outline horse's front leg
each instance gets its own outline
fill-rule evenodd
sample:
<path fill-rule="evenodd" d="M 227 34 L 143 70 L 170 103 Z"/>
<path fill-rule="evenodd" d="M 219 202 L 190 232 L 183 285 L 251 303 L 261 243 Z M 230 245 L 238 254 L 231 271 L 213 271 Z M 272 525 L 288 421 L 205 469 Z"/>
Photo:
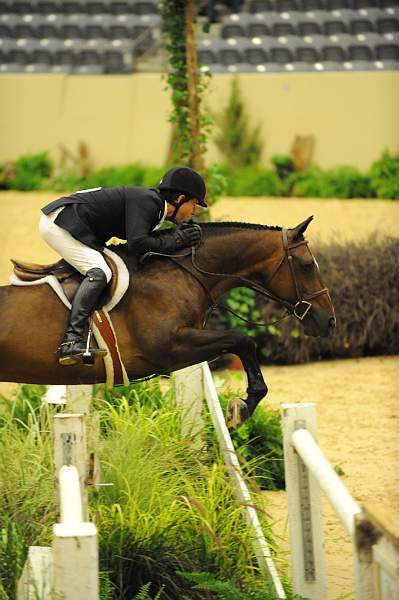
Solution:
<path fill-rule="evenodd" d="M 234 427 L 239 426 L 251 416 L 261 399 L 266 396 L 268 389 L 263 378 L 256 355 L 256 346 L 253 340 L 242 332 L 234 330 L 228 331 L 221 331 L 199 330 L 192 328 L 183 328 L 179 331 L 172 357 L 179 363 L 187 363 L 189 359 L 191 364 L 211 360 L 225 353 L 232 353 L 237 355 L 241 360 L 247 376 L 247 396 L 246 400 L 238 399 L 229 401 L 226 418 L 228 427 Z"/>

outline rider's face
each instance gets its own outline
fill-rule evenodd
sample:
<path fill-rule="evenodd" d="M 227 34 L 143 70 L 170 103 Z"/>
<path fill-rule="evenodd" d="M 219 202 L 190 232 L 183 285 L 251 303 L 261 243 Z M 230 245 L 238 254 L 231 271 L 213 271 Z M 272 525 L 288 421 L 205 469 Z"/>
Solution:
<path fill-rule="evenodd" d="M 175 222 L 179 223 L 183 221 L 188 220 L 194 216 L 196 211 L 197 203 L 196 199 L 193 198 L 181 205 L 179 209 L 175 218 Z M 182 195 L 178 197 L 178 203 L 186 197 Z"/>

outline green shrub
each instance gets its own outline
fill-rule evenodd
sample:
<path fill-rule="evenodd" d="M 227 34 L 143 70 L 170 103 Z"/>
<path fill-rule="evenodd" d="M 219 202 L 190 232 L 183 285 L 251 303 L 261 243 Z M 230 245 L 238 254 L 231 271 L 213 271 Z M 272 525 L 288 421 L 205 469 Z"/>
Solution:
<path fill-rule="evenodd" d="M 291 195 L 299 197 L 314 197 L 329 198 L 334 197 L 334 190 L 332 182 L 327 172 L 318 167 L 315 166 L 303 171 L 294 173 L 288 176 L 286 183 Z"/>
<path fill-rule="evenodd" d="M 399 301 L 399 240 L 392 238 L 378 239 L 371 237 L 364 242 L 341 243 L 337 241 L 329 244 L 321 244 L 315 252 L 325 284 L 329 287 L 337 318 L 337 326 L 332 336 L 327 338 L 316 338 L 306 337 L 298 321 L 292 317 L 278 325 L 280 335 L 271 336 L 266 330 L 259 329 L 256 338 L 260 359 L 271 364 L 294 364 L 322 359 L 345 358 L 379 355 L 394 355 L 399 353 L 399 315 L 397 308 Z M 268 321 L 282 314 L 282 310 L 258 297 L 256 304 L 263 320 Z"/>
<path fill-rule="evenodd" d="M 367 175 L 364 175 L 356 168 L 348 166 L 342 166 L 329 171 L 327 174 L 330 181 L 333 198 L 367 198 L 373 196 L 370 179 Z"/>
<path fill-rule="evenodd" d="M 276 170 L 278 175 L 281 180 L 285 180 L 294 170 L 294 163 L 292 157 L 287 155 L 275 155 L 271 157 L 271 161 Z"/>
<path fill-rule="evenodd" d="M 250 131 L 247 115 L 243 103 L 239 87 L 238 80 L 234 78 L 231 84 L 231 89 L 229 99 L 227 105 L 223 111 L 215 117 L 215 122 L 219 130 L 215 138 L 215 143 L 232 168 L 237 168 L 255 165 L 259 162 L 262 150 L 262 144 L 260 138 L 261 131 L 259 126 Z"/>
<path fill-rule="evenodd" d="M 44 179 L 49 177 L 51 174 L 53 166 L 46 152 L 33 155 L 27 155 L 16 160 L 13 166 L 14 176 L 9 180 L 8 184 L 11 189 L 17 189 L 27 191 L 41 189 Z"/>
<path fill-rule="evenodd" d="M 391 155 L 387 149 L 378 160 L 374 162 L 369 172 L 371 187 L 377 198 L 399 199 L 399 152 Z"/>
<path fill-rule="evenodd" d="M 283 437 L 281 425 L 281 419 L 279 411 L 269 409 L 260 405 L 249 420 L 239 428 L 230 431 L 231 438 L 238 454 L 243 460 L 243 467 L 247 476 L 254 478 L 259 489 L 275 490 L 285 489 L 283 442 Z M 237 395 L 236 393 L 229 391 L 225 393 L 219 393 L 220 404 L 225 414 L 228 400 Z"/>
<path fill-rule="evenodd" d="M 277 174 L 273 171 L 256 167 L 241 169 L 236 171 L 229 177 L 228 184 L 228 194 L 232 196 L 278 196 L 282 194 L 282 184 Z"/>
<path fill-rule="evenodd" d="M 316 338 L 306 337 L 299 322 L 292 316 L 276 325 L 256 328 L 241 321 L 236 317 L 216 312 L 210 317 L 209 328 L 238 328 L 254 338 L 258 347 L 258 355 L 261 362 L 271 364 L 293 364 L 325 359 L 399 354 L 399 315 L 397 308 L 399 301 L 399 241 L 394 238 L 382 238 L 371 236 L 366 241 L 345 243 L 338 241 L 319 245 L 315 252 L 325 284 L 329 287 L 337 318 L 337 326 L 332 336 L 327 338 Z M 272 302 L 268 302 L 259 295 L 243 294 L 239 288 L 231 292 L 235 308 L 240 307 L 238 312 L 245 317 L 270 323 L 284 314 L 283 309 Z"/>

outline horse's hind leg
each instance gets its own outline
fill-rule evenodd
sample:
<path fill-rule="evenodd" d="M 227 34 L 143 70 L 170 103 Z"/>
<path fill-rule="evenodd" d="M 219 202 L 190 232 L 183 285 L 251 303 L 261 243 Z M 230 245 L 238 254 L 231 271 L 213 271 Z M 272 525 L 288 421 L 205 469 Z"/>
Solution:
<path fill-rule="evenodd" d="M 234 330 L 228 331 L 222 331 L 199 330 L 191 328 L 185 328 L 180 330 L 174 349 L 173 357 L 178 363 L 193 364 L 207 360 L 211 360 L 224 353 L 232 353 L 237 355 L 241 360 L 247 376 L 248 385 L 247 390 L 247 397 L 244 401 L 240 399 L 229 402 L 227 413 L 227 424 L 232 427 L 240 425 L 252 415 L 260 400 L 266 396 L 268 390 L 262 375 L 256 355 L 256 347 L 254 341 L 248 336 L 242 332 Z"/>

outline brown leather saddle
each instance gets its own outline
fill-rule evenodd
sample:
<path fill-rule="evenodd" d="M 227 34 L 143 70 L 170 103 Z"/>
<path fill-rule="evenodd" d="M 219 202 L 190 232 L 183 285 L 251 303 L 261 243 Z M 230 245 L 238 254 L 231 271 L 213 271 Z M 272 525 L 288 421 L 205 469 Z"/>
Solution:
<path fill-rule="evenodd" d="M 14 265 L 14 273 L 20 280 L 28 282 L 33 282 L 41 279 L 49 275 L 53 275 L 60 283 L 66 296 L 71 303 L 76 292 L 80 284 L 83 279 L 83 275 L 63 259 L 49 265 L 42 265 L 26 262 L 11 258 L 11 261 Z M 115 262 L 107 254 L 102 254 L 105 260 L 112 272 L 112 277 L 110 282 L 106 288 L 100 303 L 101 306 L 107 303 L 114 293 L 117 284 L 118 272 Z"/>

